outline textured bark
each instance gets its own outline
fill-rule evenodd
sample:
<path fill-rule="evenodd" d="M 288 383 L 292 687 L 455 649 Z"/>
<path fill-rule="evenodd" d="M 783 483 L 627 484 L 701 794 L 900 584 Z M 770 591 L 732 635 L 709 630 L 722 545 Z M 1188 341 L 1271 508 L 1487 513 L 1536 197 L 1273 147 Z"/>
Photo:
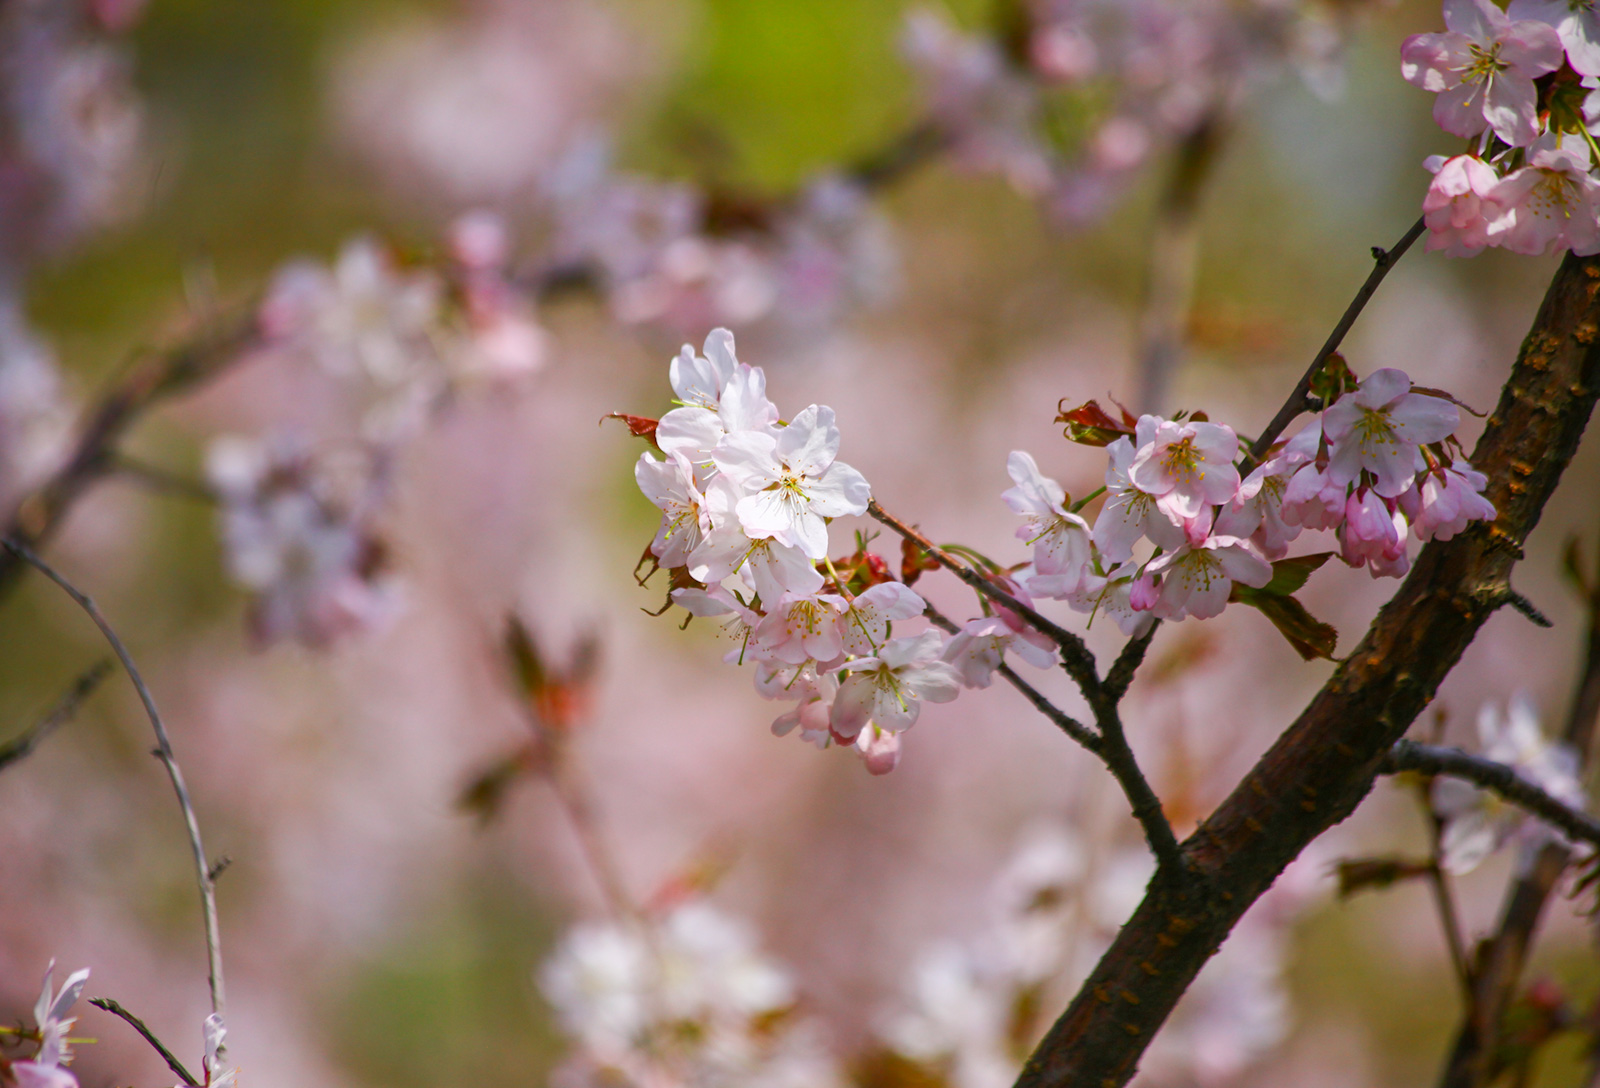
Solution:
<path fill-rule="evenodd" d="M 1214 813 L 1183 845 L 1188 871 L 1181 880 L 1157 880 L 1085 984 L 1026 1064 L 1018 1088 L 1064 1085 L 1113 1088 L 1129 1081 L 1145 1048 L 1194 978 L 1246 910 L 1313 839 L 1348 815 L 1369 791 L 1384 756 L 1428 702 L 1490 614 L 1507 600 L 1509 571 L 1575 451 L 1600 389 L 1600 259 L 1567 258 L 1558 271 L 1471 460 L 1490 479 L 1486 494 L 1499 513 L 1494 523 L 1424 547 L 1410 575 L 1324 688 Z"/>

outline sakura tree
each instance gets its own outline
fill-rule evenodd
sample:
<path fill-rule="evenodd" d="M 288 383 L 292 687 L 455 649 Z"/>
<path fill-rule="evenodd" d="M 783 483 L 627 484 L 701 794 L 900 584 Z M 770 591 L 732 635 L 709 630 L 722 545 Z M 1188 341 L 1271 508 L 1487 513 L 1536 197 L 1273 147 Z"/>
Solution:
<path fill-rule="evenodd" d="M 55 263 L 157 205 L 162 145 L 134 75 L 163 5 L 76 0 L 0 7 L 0 468 L 0 584 L 18 662 L 65 638 L 72 666 L 52 705 L 0 746 L 10 869 L 0 883 L 0 997 L 21 1002 L 0 1027 L 0 1086 L 403 1082 L 408 1073 L 352 1073 L 315 997 L 476 865 L 562 902 L 518 900 L 524 920 L 562 917 L 536 955 L 513 956 L 514 999 L 562 1037 L 528 1044 L 554 1085 L 723 1088 L 1370 1083 L 1292 1053 L 1304 1002 L 1289 974 L 1303 920 L 1371 906 L 1427 934 L 1448 1028 L 1425 1054 L 1444 1086 L 1600 1082 L 1594 954 L 1569 951 L 1594 908 L 1600 831 L 1585 786 L 1600 698 L 1600 579 L 1591 524 L 1560 558 L 1527 543 L 1548 508 L 1593 522 L 1593 501 L 1560 491 L 1600 392 L 1600 16 L 1585 2 L 1447 0 L 1415 34 L 1375 5 L 1304 0 L 998 0 L 979 18 L 894 6 L 913 104 L 888 137 L 779 186 L 738 178 L 714 134 L 686 136 L 688 167 L 636 167 L 617 101 L 649 65 L 592 5 L 472 3 L 352 49 L 327 89 L 343 135 L 413 225 L 360 228 L 320 258 L 271 244 L 273 270 L 222 290 L 214 263 L 188 269 L 180 315 L 87 395 L 61 366 L 73 338 L 29 310 Z M 1374 259 L 1344 310 L 1295 300 L 1321 347 L 1246 365 L 1249 338 L 1206 307 L 1205 217 L 1272 98 L 1310 87 L 1328 132 L 1363 124 L 1340 96 L 1367 54 L 1437 126 L 1409 193 L 1421 216 Z M 948 208 L 983 199 L 1025 217 L 1033 244 L 1070 253 L 1116 236 L 1140 271 L 1126 335 L 1065 366 L 1079 334 L 1053 295 L 1049 365 L 1018 386 L 989 355 L 953 379 L 935 359 L 958 295 L 1009 325 L 1012 303 L 983 295 L 983 251 L 949 243 Z M 1441 269 L 1493 262 L 1482 296 L 1509 313 L 1544 275 L 1551 279 L 1510 367 L 1482 337 L 1463 368 L 1442 321 L 1400 348 L 1376 298 L 1410 251 Z M 184 949 L 129 920 L 170 889 L 129 890 L 139 820 L 117 808 L 151 739 L 183 829 L 162 855 L 186 901 Z M 211 571 L 176 555 L 177 578 L 140 598 L 146 511 L 166 500 L 201 513 Z M 506 1076 L 479 1061 L 512 1032 L 477 1021 L 447 1030 L 447 988 L 424 990 L 440 1084 Z M 139 700 L 102 761 L 19 787 L 82 734 L 114 662 Z M 242 615 L 166 642 L 184 589 L 228 578 Z M 1555 664 L 1579 643 L 1566 721 L 1547 731 Z M 1569 963 L 1560 978 L 1528 970 L 1546 916 Z M 92 856 L 98 896 L 51 875 L 79 854 Z M 967 851 L 967 896 L 935 877 L 945 851 Z M 1398 801 L 1421 814 L 1409 840 L 1379 833 Z M 930 176 L 952 186 L 931 214 L 910 204 Z M 941 299 L 917 298 L 965 259 L 973 271 Z M 972 816 L 987 807 L 1021 814 L 1002 833 Z M 1465 658 L 1485 690 L 1446 685 Z M 914 332 L 872 325 L 901 306 Z M 650 40 L 671 18 L 634 12 Z M 1562 575 L 1578 603 L 1544 599 Z"/>

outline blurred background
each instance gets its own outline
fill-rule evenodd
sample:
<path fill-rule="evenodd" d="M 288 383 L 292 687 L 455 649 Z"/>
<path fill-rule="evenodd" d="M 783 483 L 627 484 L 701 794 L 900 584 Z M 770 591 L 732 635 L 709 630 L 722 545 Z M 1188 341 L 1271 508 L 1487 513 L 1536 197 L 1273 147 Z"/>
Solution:
<path fill-rule="evenodd" d="M 681 344 L 727 323 L 787 414 L 813 401 L 836 408 L 844 448 L 886 508 L 945 539 L 1019 562 L 1004 458 L 1025 448 L 1075 495 L 1100 484 L 1099 452 L 1067 445 L 1053 420 L 1059 400 L 1134 399 L 1146 268 L 1176 150 L 1159 141 L 1089 198 L 1033 192 L 1024 170 L 945 154 L 844 194 L 848 241 L 830 241 L 827 287 L 799 322 L 791 235 L 762 280 L 726 252 L 698 295 L 608 266 L 602 288 L 563 273 L 569 252 L 614 252 L 572 230 L 606 231 L 623 211 L 587 205 L 606 177 L 644 177 L 700 193 L 707 226 L 766 230 L 789 194 L 825 200 L 820 178 L 902 146 L 939 97 L 908 38 L 903 0 L 284 0 L 260 4 L 111 0 L 87 7 L 15 0 L 3 6 L 14 157 L 3 173 L 5 353 L 45 449 L 133 356 L 284 287 L 286 261 L 336 262 L 353 237 L 382 238 L 395 274 L 440 265 L 470 321 L 472 264 L 460 216 L 492 211 L 504 284 L 537 283 L 505 369 L 430 401 L 426 425 L 385 453 L 383 500 L 368 527 L 384 547 L 383 604 L 349 630 L 283 636 L 230 574 L 215 501 L 131 472 L 104 480 L 72 509 L 46 554 L 99 601 L 128 642 L 164 710 L 212 853 L 232 859 L 219 884 L 232 1057 L 248 1084 L 411 1086 L 544 1083 L 569 1048 L 536 975 L 567 927 L 605 909 L 566 812 L 538 773 L 514 781 L 490 820 L 460 807 L 462 790 L 529 736 L 499 645 L 510 612 L 557 663 L 594 638 L 594 675 L 565 728 L 622 883 L 639 902 L 693 872 L 719 908 L 751 921 L 841 1055 L 865 1051 L 922 949 L 981 929 L 991 888 L 1019 841 L 1047 825 L 1104 858 L 1139 841 L 1104 770 L 1000 686 L 924 712 L 893 775 L 870 778 L 858 760 L 770 735 L 773 715 L 709 626 L 651 617 L 666 589 L 629 576 L 657 521 L 630 475 L 642 447 L 605 413 L 661 414 L 670 405 L 665 366 Z M 1369 246 L 1393 244 L 1419 212 L 1426 155 L 1453 149 L 1397 66 L 1400 40 L 1441 23 L 1436 3 L 1330 7 L 1343 46 L 1312 64 L 1267 65 L 1230 99 L 1197 189 L 1193 302 L 1167 407 L 1201 408 L 1247 434 L 1267 420 L 1370 267 Z M 26 1022 L 46 962 L 94 969 L 87 993 L 117 997 L 196 1064 L 206 976 L 187 843 L 132 690 L 116 676 L 30 758 L 0 773 L 0 1023 Z M 1344 901 L 1308 890 L 1272 974 L 1289 998 L 1269 1045 L 1216 1073 L 1178 1064 L 1150 1084 L 1412 1085 L 1434 1075 L 1460 1008 L 1426 887 L 1415 882 Z M 1184 831 L 1220 799 L 1332 669 L 1302 662 L 1257 613 L 1237 608 L 1215 622 L 1168 625 L 1128 706 L 1131 737 Z M 1494 251 L 1460 262 L 1418 249 L 1398 266 L 1344 347 L 1357 373 L 1392 365 L 1487 409 L 1557 263 Z M 1597 453 L 1582 449 L 1519 566 L 1518 587 L 1556 622 L 1542 631 L 1508 610 L 1493 618 L 1437 700 L 1449 738 L 1471 744 L 1479 705 L 1526 690 L 1553 732 L 1567 710 L 1583 617 L 1558 568 L 1570 537 L 1597 548 Z M 269 341 L 198 390 L 148 414 L 121 447 L 140 464 L 188 481 L 214 480 L 219 435 L 328 435 L 346 422 Z M 37 576 L 0 601 L 0 729 L 22 728 L 105 650 L 85 618 Z M 1413 795 L 1383 782 L 1360 812 L 1319 844 L 1309 884 L 1342 855 L 1423 849 L 1425 824 Z M 85 1087 L 166 1083 L 160 1061 L 112 1017 L 87 1009 L 76 1071 Z M 1301 596 L 1350 646 L 1396 584 L 1330 564 Z M 1600 987 L 1583 920 L 1558 901 L 1535 968 L 1582 1006 Z M 1503 853 L 1460 882 L 1465 925 L 1488 929 L 1512 860 Z M 1577 1084 L 1585 1066 L 1576 1037 L 1555 1043 L 1535 1083 Z M 988 0 L 942 7 L 948 26 L 979 35 L 1005 23 Z M 960 620 L 974 602 L 929 576 L 927 595 Z M 5 502 L 37 478 L 14 457 Z M 1090 643 L 1112 653 L 1121 635 L 1097 622 Z M 51 115 L 50 81 L 79 80 Z M 675 215 L 668 185 L 648 212 Z M 1077 705 L 1052 675 L 1040 686 Z"/>

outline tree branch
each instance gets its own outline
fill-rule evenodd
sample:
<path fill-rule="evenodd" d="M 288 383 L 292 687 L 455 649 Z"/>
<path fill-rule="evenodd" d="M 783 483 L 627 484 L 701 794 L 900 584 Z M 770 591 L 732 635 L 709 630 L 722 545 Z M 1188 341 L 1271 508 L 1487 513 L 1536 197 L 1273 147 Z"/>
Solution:
<path fill-rule="evenodd" d="M 35 724 L 13 739 L 0 745 L 0 769 L 24 758 L 51 732 L 72 718 L 83 701 L 94 691 L 110 672 L 112 663 L 103 659 L 81 674 L 48 712 Z"/>
<path fill-rule="evenodd" d="M 1420 217 L 1390 250 L 1373 247 L 1374 267 L 1286 400 L 1268 425 L 1250 446 L 1247 456 L 1248 463 L 1259 463 L 1266 452 L 1287 427 L 1305 408 L 1311 382 L 1337 348 L 1389 271 L 1426 229 L 1424 220 Z"/>
<path fill-rule="evenodd" d="M 1386 755 L 1427 703 L 1500 600 L 1521 549 L 1578 445 L 1600 389 L 1600 260 L 1568 257 L 1558 271 L 1471 461 L 1490 480 L 1485 495 L 1498 511 L 1496 521 L 1424 546 L 1409 576 L 1326 686 L 1182 848 L 1196 880 L 1153 882 L 1141 904 L 1026 1066 L 1018 1082 L 1024 1088 L 1071 1085 L 1115 1088 L 1133 1077 L 1139 1058 L 1184 991 L 1250 905 L 1315 837 L 1347 816 L 1367 794 Z"/>
<path fill-rule="evenodd" d="M 166 729 L 149 689 L 124 644 L 94 602 L 24 544 L 8 538 L 3 541 L 5 551 L 38 570 L 70 597 L 93 621 L 123 666 L 138 693 L 157 740 L 155 754 L 165 767 L 182 810 L 197 871 L 203 914 L 208 958 L 211 1005 L 214 1013 L 221 1014 L 224 1008 L 224 987 L 214 881 L 202 843 L 198 822 L 179 766 L 174 755 Z"/>
<path fill-rule="evenodd" d="M 183 1065 L 149 1028 L 139 1019 L 112 998 L 88 998 L 88 1003 L 123 1019 L 151 1045 L 163 1059 L 171 1070 L 180 1078 L 184 1085 L 196 1088 L 202 1083 L 194 1078 Z"/>
<path fill-rule="evenodd" d="M 1380 774 L 1395 774 L 1410 771 L 1436 776 L 1443 775 L 1465 780 L 1490 791 L 1561 830 L 1569 839 L 1600 845 L 1600 821 L 1554 797 L 1536 784 L 1520 776 L 1510 766 L 1454 748 L 1430 745 L 1403 739 L 1395 744 L 1380 766 Z"/>

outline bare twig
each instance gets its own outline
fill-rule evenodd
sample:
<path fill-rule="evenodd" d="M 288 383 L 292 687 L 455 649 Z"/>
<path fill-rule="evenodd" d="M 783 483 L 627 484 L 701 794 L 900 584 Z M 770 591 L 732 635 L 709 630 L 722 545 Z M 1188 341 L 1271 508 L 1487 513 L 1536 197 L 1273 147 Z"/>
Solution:
<path fill-rule="evenodd" d="M 183 814 L 196 867 L 203 912 L 208 959 L 211 1009 L 220 1016 L 224 1010 L 224 986 L 220 944 L 220 933 L 210 866 L 203 847 L 198 821 L 164 724 L 149 689 L 124 644 L 94 602 L 24 544 L 8 538 L 3 541 L 4 548 L 23 562 L 34 567 L 67 594 L 93 621 L 120 661 L 138 693 L 158 742 L 154 753 L 166 768 Z"/>
<path fill-rule="evenodd" d="M 163 1059 L 171 1070 L 182 1080 L 183 1084 L 195 1088 L 202 1083 L 193 1077 L 180 1061 L 143 1022 L 113 999 L 96 997 L 88 999 L 89 1004 L 115 1015 L 124 1020 L 150 1044 Z"/>
<path fill-rule="evenodd" d="M 1380 247 L 1373 247 L 1374 267 L 1286 400 L 1271 421 L 1251 445 L 1247 455 L 1249 462 L 1258 463 L 1283 431 L 1305 408 L 1312 380 L 1337 348 L 1389 271 L 1426 229 L 1424 220 L 1419 218 L 1391 249 L 1385 250 Z"/>
<path fill-rule="evenodd" d="M 118 452 L 108 454 L 108 466 L 111 472 L 136 482 L 154 491 L 195 500 L 203 503 L 214 504 L 220 501 L 219 493 L 206 482 L 181 475 Z"/>
<path fill-rule="evenodd" d="M 0 769 L 27 756 L 52 731 L 72 718 L 81 704 L 98 686 L 111 671 L 111 662 L 102 660 L 80 675 L 49 711 L 35 724 L 18 736 L 0 746 Z"/>

